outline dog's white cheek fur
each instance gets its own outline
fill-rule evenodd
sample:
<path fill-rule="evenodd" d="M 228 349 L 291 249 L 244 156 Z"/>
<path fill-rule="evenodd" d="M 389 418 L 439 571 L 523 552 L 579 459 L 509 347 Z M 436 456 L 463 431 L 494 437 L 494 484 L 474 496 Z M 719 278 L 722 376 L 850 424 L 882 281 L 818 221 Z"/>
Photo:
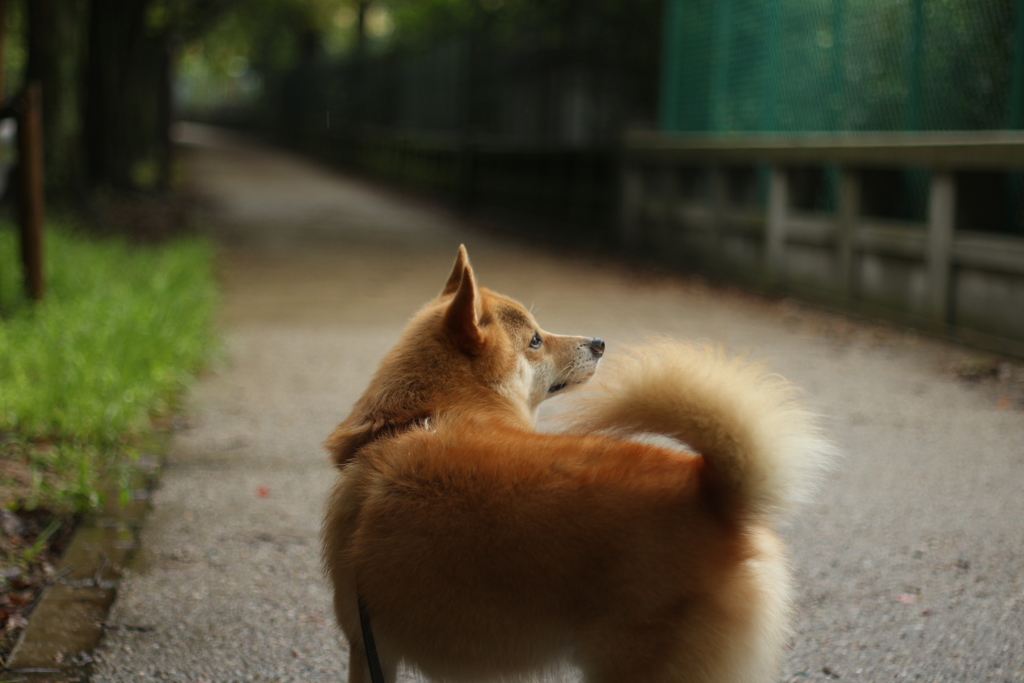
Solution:
<path fill-rule="evenodd" d="M 531 404 L 535 408 L 550 396 L 549 390 L 554 381 L 557 371 L 550 358 L 545 358 L 542 362 L 535 365 L 531 365 L 532 378 L 531 397 Z"/>
<path fill-rule="evenodd" d="M 523 406 L 531 419 L 535 419 L 539 404 L 551 396 L 550 387 L 559 380 L 567 382 L 571 386 L 587 380 L 592 376 L 597 364 L 589 350 L 581 345 L 576 350 L 574 359 L 570 361 L 566 367 L 556 367 L 554 359 L 547 357 L 535 364 L 522 355 L 518 358 L 516 371 L 497 387 L 498 391 L 517 404 Z"/>
<path fill-rule="evenodd" d="M 510 374 L 497 388 L 500 393 L 529 412 L 531 418 L 534 418 L 537 406 L 544 397 L 537 399 L 537 380 L 535 367 L 524 356 L 520 355 L 517 361 L 517 367 L 515 372 Z"/>
<path fill-rule="evenodd" d="M 554 359 L 546 356 L 537 362 L 532 362 L 522 355 L 519 360 L 519 374 L 523 381 L 524 393 L 530 409 L 535 416 L 539 405 L 551 396 L 550 389 L 560 374 L 564 374 L 565 368 L 556 367 Z"/>

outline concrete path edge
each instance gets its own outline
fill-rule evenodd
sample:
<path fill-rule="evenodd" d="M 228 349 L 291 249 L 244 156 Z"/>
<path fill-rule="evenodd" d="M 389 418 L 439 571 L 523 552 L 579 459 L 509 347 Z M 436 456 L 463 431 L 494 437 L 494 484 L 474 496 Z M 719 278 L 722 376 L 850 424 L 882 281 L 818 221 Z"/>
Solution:
<path fill-rule="evenodd" d="M 119 499 L 120 486 L 113 480 L 101 487 L 104 493 L 104 505 L 80 521 L 55 569 L 55 576 L 61 578 L 45 588 L 7 662 L 0 675 L 0 683 L 81 683 L 89 680 L 93 661 L 92 654 L 108 628 L 105 619 L 116 597 L 121 575 L 135 558 L 139 543 L 139 532 L 150 508 L 151 493 L 156 488 L 170 442 L 171 430 L 163 430 L 154 434 L 133 464 L 129 476 L 130 499 L 125 505 Z"/>

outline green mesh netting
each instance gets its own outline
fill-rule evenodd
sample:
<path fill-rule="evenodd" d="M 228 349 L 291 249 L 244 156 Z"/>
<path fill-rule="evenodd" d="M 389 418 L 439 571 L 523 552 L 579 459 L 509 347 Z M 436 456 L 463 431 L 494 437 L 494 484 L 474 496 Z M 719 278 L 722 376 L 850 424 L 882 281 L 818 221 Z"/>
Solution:
<path fill-rule="evenodd" d="M 663 130 L 720 132 L 761 131 L 959 130 L 1020 128 L 1024 122 L 1021 99 L 1024 59 L 1024 0 L 666 0 L 662 95 L 660 117 Z"/>

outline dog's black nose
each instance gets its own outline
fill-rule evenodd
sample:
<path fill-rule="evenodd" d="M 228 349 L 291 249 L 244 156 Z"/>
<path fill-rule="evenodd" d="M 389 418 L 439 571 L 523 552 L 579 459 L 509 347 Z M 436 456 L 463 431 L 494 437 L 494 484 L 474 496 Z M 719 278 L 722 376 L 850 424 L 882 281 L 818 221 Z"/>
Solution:
<path fill-rule="evenodd" d="M 599 358 L 603 355 L 605 348 L 605 342 L 599 338 L 593 338 L 589 340 L 588 345 L 592 352 L 595 358 Z"/>

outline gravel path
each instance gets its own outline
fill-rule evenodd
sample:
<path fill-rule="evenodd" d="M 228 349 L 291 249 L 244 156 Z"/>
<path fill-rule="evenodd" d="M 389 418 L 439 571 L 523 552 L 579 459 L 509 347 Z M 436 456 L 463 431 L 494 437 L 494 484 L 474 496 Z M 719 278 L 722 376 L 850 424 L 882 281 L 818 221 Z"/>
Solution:
<path fill-rule="evenodd" d="M 787 529 L 798 577 L 801 613 L 783 680 L 1024 681 L 1024 410 L 1019 401 L 1024 375 L 1019 366 L 903 333 L 705 286 L 699 281 L 628 270 L 603 259 L 559 254 L 470 232 L 450 214 L 197 126 L 183 129 L 194 182 L 215 200 L 225 298 L 221 319 L 227 358 L 192 391 L 186 425 L 176 434 L 142 539 L 144 550 L 120 590 L 92 681 L 317 681 L 344 681 L 346 648 L 330 619 L 328 590 L 319 575 L 317 537 L 321 502 L 332 474 L 319 444 L 358 396 L 378 360 L 413 311 L 441 288 L 459 243 L 466 242 L 480 282 L 530 304 L 542 325 L 553 331 L 604 337 L 610 349 L 649 333 L 716 339 L 758 355 L 805 388 L 810 401 L 823 413 L 847 457 L 825 483 L 818 501 Z M 997 374 L 968 384 L 954 370 Z"/>

